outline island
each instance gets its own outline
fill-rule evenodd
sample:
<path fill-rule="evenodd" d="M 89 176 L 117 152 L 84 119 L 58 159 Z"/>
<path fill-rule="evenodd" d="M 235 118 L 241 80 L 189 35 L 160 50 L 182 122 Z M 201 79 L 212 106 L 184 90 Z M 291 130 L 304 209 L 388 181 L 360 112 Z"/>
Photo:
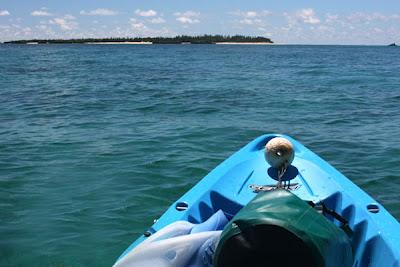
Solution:
<path fill-rule="evenodd" d="M 19 40 L 4 42 L 6 44 L 273 44 L 273 42 L 270 38 L 258 36 L 228 35 L 205 35 L 195 36 L 179 35 L 181 36 L 169 37 L 139 37 L 95 38 L 69 39 L 41 39 Z"/>
<path fill-rule="evenodd" d="M 392 43 L 387 46 L 397 46 L 396 43 Z"/>

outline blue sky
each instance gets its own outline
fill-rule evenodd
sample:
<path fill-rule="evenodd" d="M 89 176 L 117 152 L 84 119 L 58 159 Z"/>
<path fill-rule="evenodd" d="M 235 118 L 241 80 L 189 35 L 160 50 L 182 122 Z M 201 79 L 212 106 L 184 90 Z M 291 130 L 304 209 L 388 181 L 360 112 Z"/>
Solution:
<path fill-rule="evenodd" d="M 72 0 L 68 1 L 54 0 L 0 0 L 0 41 L 20 39 L 45 38 L 117 37 L 150 36 L 171 36 L 183 34 L 195 35 L 202 34 L 238 34 L 264 36 L 269 37 L 277 43 L 302 44 L 387 44 L 393 42 L 400 42 L 400 0 L 372 0 L 304 1 L 300 0 L 292 1 L 247 1 L 225 0 L 221 1 L 201 0 L 194 1 L 184 0 L 150 0 L 144 1 L 112 0 Z"/>

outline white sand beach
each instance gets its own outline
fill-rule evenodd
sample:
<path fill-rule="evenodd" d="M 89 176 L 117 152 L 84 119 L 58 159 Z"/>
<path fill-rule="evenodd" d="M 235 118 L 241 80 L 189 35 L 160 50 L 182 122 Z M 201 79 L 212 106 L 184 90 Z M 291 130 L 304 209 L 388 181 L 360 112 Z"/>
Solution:
<path fill-rule="evenodd" d="M 110 44 L 112 45 L 117 44 L 115 45 L 120 44 L 125 44 L 142 45 L 150 45 L 154 43 L 150 42 L 87 42 L 84 44 L 105 44 L 109 45 Z"/>

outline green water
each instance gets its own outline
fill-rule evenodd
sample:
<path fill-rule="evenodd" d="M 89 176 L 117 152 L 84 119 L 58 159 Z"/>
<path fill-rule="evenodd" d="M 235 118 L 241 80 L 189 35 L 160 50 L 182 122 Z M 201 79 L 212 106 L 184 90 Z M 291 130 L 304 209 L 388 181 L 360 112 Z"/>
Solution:
<path fill-rule="evenodd" d="M 223 160 L 255 137 L 265 133 L 286 133 L 297 139 L 325 159 L 380 202 L 399 220 L 400 212 L 400 49 L 388 47 L 326 46 L 223 46 L 201 45 L 129 46 L 71 45 L 15 46 L 0 45 L 0 266 L 110 266 L 128 245 L 150 225 L 174 201 Z"/>

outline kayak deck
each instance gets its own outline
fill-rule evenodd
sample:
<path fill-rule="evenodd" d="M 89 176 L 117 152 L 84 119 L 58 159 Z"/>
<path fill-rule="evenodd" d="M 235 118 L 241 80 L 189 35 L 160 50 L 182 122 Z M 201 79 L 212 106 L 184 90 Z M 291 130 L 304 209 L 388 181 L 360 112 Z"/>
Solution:
<path fill-rule="evenodd" d="M 354 250 L 354 266 L 400 266 L 400 227 L 398 222 L 378 203 L 334 168 L 311 151 L 295 140 L 287 136 L 283 136 L 292 142 L 295 150 L 295 157 L 287 178 L 291 184 L 298 185 L 291 191 L 303 200 L 317 203 L 322 201 L 326 206 L 335 211 L 349 221 L 349 226 L 353 230 L 352 243 Z M 182 220 L 197 224 L 205 221 L 217 211 L 222 210 L 228 219 L 232 218 L 237 212 L 254 198 L 256 194 L 251 188 L 252 185 L 275 185 L 277 181 L 264 158 L 264 148 L 267 142 L 273 138 L 281 135 L 270 134 L 258 137 L 219 165 L 183 196 L 170 206 L 157 222 L 146 231 L 146 235 L 140 237 L 119 257 L 121 258 L 152 234 L 171 223 Z M 328 216 L 330 220 L 339 225 L 341 224 L 333 218 Z"/>

